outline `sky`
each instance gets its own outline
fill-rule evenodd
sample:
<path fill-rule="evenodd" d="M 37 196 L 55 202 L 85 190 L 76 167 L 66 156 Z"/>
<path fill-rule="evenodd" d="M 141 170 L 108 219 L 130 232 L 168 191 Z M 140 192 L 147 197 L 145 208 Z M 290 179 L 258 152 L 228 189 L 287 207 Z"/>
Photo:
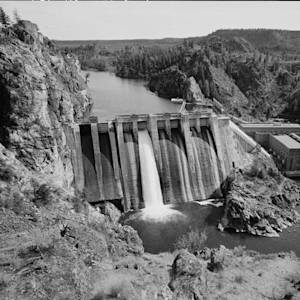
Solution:
<path fill-rule="evenodd" d="M 241 28 L 264 28 L 300 30 L 300 2 L 275 1 L 249 2 L 210 1 L 206 2 L 188 1 L 174 1 L 150 2 L 124 1 L 120 2 L 112 1 L 107 2 L 87 1 L 33 1 L 1 1 L 0 5 L 11 17 L 15 8 L 23 20 L 27 19 L 37 24 L 42 33 L 52 39 L 65 40 L 112 39 L 121 39 L 179 37 L 201 36 L 206 35 L 218 29 Z"/>

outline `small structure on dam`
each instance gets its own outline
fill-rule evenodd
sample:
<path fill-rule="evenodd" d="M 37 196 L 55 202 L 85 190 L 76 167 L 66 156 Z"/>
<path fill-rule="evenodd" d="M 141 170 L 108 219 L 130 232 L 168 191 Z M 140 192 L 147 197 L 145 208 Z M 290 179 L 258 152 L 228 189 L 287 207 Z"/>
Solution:
<path fill-rule="evenodd" d="M 234 165 L 238 166 L 244 158 L 244 152 L 253 150 L 257 145 L 252 139 L 243 137 L 244 133 L 236 127 L 231 127 L 232 123 L 227 116 L 219 116 L 204 110 L 196 113 L 185 113 L 142 115 L 122 115 L 109 122 L 98 123 L 96 118 L 91 118 L 90 122 L 79 124 L 68 130 L 67 138 L 73 147 L 72 155 L 75 177 L 75 185 L 80 190 L 84 191 L 90 203 L 100 203 L 104 201 L 114 201 L 121 205 L 125 211 L 145 207 L 144 201 L 149 198 L 145 193 L 150 190 L 146 185 L 148 181 L 150 187 L 152 183 L 149 174 L 158 174 L 159 183 L 151 186 L 160 186 L 162 196 L 164 204 L 223 197 L 221 187 Z"/>

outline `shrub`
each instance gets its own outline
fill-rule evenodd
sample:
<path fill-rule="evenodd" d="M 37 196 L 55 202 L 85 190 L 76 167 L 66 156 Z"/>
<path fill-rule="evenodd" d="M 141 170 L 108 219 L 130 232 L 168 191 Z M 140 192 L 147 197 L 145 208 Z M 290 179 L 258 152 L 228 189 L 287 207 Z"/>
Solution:
<path fill-rule="evenodd" d="M 174 246 L 175 249 L 187 249 L 189 252 L 194 253 L 201 250 L 203 248 L 204 244 L 207 239 L 206 231 L 200 232 L 199 229 L 195 229 L 197 230 L 192 230 L 178 238 L 175 243 Z"/>
<path fill-rule="evenodd" d="M 15 177 L 15 174 L 12 168 L 7 166 L 6 167 L 2 167 L 1 165 L 0 170 L 0 180 L 4 181 L 9 182 Z"/>
<path fill-rule="evenodd" d="M 239 257 L 243 256 L 244 252 L 246 251 L 246 247 L 244 246 L 238 245 L 240 246 L 235 247 L 233 250 L 234 257 L 235 256 Z"/>
<path fill-rule="evenodd" d="M 244 279 L 242 275 L 236 275 L 234 281 L 239 284 L 243 283 Z"/>
<path fill-rule="evenodd" d="M 2 274 L 4 273 L 0 274 L 0 291 L 5 289 L 8 286 L 9 282 L 11 279 L 7 274 Z"/>
<path fill-rule="evenodd" d="M 85 191 L 83 192 L 76 192 L 76 195 L 69 198 L 69 200 L 73 205 L 73 209 L 74 207 L 75 212 L 79 213 L 83 213 L 87 212 L 88 208 L 88 203 L 86 200 L 86 196 Z"/>
<path fill-rule="evenodd" d="M 250 169 L 246 172 L 247 175 L 251 177 L 257 177 L 263 179 L 267 176 L 267 171 L 266 166 L 263 162 L 258 159 L 255 159 L 252 164 Z"/>
<path fill-rule="evenodd" d="M 47 184 L 42 184 L 37 187 L 35 191 L 35 196 L 33 201 L 37 207 L 45 206 L 49 204 L 54 202 L 60 195 L 59 189 L 56 188 Z"/>
<path fill-rule="evenodd" d="M 31 237 L 30 241 L 26 244 L 22 245 L 20 245 L 20 248 L 18 252 L 18 256 L 21 258 L 27 258 L 46 255 L 52 255 L 54 252 L 61 237 L 54 232 L 45 232 L 39 229 L 34 229 L 36 230 L 31 231 Z"/>
<path fill-rule="evenodd" d="M 10 209 L 19 215 L 24 214 L 26 209 L 25 210 L 24 200 L 25 202 L 24 196 L 19 190 L 16 186 L 9 186 L 4 189 L 0 189 L 0 207 L 3 207 L 7 209 Z"/>

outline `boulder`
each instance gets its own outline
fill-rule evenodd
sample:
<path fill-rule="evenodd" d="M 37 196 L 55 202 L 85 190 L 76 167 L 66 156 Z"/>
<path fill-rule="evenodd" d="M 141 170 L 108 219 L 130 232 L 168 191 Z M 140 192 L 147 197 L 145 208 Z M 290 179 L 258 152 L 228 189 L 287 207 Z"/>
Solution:
<path fill-rule="evenodd" d="M 239 232 L 247 232 L 254 235 L 271 236 L 276 236 L 285 228 L 292 225 L 300 220 L 300 215 L 295 209 L 300 201 L 300 187 L 294 182 L 286 178 L 280 174 L 272 162 L 257 156 L 251 164 L 243 171 L 236 171 L 235 177 L 227 188 L 226 198 L 225 203 L 224 216 L 219 227 L 221 229 L 233 229 Z"/>
<path fill-rule="evenodd" d="M 121 213 L 117 207 L 112 203 L 107 201 L 105 204 L 104 213 L 112 223 L 118 223 L 119 220 L 121 216 Z"/>
<path fill-rule="evenodd" d="M 203 102 L 204 105 L 204 96 L 201 90 L 194 77 L 191 77 L 187 80 L 189 80 L 189 86 L 186 92 L 186 100 L 189 102 Z"/>
<path fill-rule="evenodd" d="M 108 223 L 109 225 L 107 228 L 107 238 L 108 248 L 111 255 L 121 257 L 129 254 L 139 255 L 143 254 L 144 250 L 142 241 L 138 235 L 137 231 L 131 227 L 126 225 L 123 226 L 119 224 L 114 224 Z"/>

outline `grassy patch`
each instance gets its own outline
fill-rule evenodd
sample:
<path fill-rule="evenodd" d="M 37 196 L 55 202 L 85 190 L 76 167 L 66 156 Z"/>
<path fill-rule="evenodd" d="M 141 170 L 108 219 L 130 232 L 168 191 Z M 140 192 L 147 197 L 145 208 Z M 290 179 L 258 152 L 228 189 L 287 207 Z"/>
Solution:
<path fill-rule="evenodd" d="M 7 209 L 10 209 L 19 215 L 24 214 L 25 210 L 24 203 L 24 197 L 17 187 L 13 186 L 9 186 L 3 189 L 0 189 L 0 207 L 3 207 Z"/>
<path fill-rule="evenodd" d="M 135 294 L 129 281 L 125 278 L 117 274 L 112 274 L 110 275 L 109 275 L 106 281 L 99 283 L 98 282 L 97 291 L 96 295 L 91 299 L 94 300 L 118 299 L 123 300 L 131 300 L 136 299 Z"/>

